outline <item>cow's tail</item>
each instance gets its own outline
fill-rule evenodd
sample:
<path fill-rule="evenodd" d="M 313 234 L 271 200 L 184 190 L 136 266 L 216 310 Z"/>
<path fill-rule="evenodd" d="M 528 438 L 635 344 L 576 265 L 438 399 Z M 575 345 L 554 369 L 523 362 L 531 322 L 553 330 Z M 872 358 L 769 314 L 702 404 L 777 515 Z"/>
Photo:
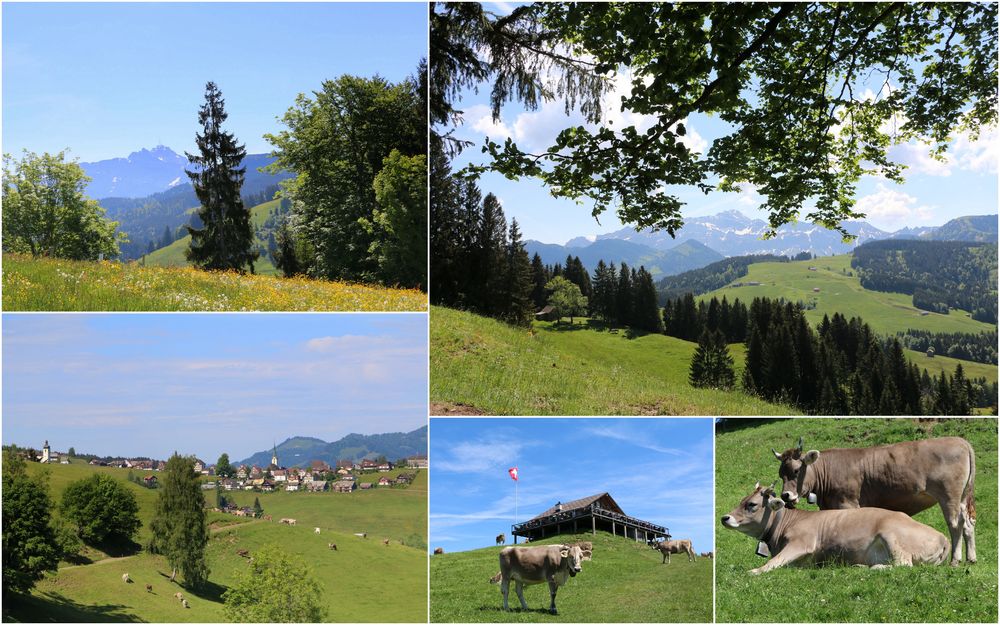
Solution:
<path fill-rule="evenodd" d="M 491 578 L 490 577 L 489 583 L 494 584 L 498 584 L 501 580 L 502 576 L 502 572 L 498 572 L 498 573 Z"/>
<path fill-rule="evenodd" d="M 974 451 L 971 445 L 967 443 L 969 456 L 969 478 L 965 490 L 963 499 L 966 514 L 969 522 L 974 526 L 976 519 L 976 514 L 974 492 L 975 473 L 976 469 L 975 464 L 975 456 Z"/>

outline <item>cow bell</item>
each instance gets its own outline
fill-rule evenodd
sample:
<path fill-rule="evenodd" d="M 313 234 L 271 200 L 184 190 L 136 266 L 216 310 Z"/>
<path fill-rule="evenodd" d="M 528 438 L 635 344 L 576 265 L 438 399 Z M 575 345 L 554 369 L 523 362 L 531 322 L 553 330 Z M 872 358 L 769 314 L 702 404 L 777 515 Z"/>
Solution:
<path fill-rule="evenodd" d="M 811 492 L 809 494 L 808 492 L 807 500 L 809 504 L 816 504 L 817 500 L 817 497 L 815 493 Z"/>
<path fill-rule="evenodd" d="M 768 558 L 771 556 L 767 543 L 763 541 L 759 541 L 756 552 L 755 552 L 757 556 Z"/>

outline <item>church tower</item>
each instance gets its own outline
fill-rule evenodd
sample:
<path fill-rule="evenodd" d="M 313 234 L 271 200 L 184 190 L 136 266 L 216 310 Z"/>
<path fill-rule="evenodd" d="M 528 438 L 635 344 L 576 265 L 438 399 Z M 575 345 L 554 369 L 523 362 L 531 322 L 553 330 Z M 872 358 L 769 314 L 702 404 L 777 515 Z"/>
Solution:
<path fill-rule="evenodd" d="M 49 463 L 50 459 L 50 447 L 48 441 L 46 440 L 42 449 L 42 456 L 40 462 L 43 463 Z"/>
<path fill-rule="evenodd" d="M 276 451 L 276 444 L 273 448 L 271 460 L 271 465 L 272 465 L 276 468 L 280 468 L 280 465 L 278 463 L 278 459 Z"/>

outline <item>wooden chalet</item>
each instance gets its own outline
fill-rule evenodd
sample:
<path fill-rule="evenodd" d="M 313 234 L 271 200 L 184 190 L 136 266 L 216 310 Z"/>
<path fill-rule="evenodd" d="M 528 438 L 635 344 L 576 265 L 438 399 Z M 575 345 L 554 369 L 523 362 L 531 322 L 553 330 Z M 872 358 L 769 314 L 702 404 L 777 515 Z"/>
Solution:
<path fill-rule="evenodd" d="M 512 526 L 512 533 L 516 544 L 518 536 L 531 540 L 536 540 L 564 533 L 576 533 L 601 530 L 636 541 L 651 542 L 670 538 L 669 530 L 665 527 L 626 515 L 609 493 L 605 492 L 596 495 L 563 503 L 559 502 L 547 510 L 527 521 Z"/>

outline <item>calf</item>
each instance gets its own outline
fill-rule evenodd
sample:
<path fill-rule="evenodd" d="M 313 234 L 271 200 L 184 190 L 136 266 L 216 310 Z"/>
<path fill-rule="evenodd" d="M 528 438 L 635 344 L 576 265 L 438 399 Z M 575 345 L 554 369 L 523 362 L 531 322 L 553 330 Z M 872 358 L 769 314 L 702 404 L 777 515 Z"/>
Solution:
<path fill-rule="evenodd" d="M 900 512 L 874 508 L 810 511 L 788 508 L 783 500 L 776 496 L 773 488 L 762 489 L 758 482 L 751 494 L 746 497 L 728 514 L 720 518 L 723 526 L 751 536 L 767 546 L 771 559 L 750 573 L 759 574 L 787 565 L 798 566 L 836 562 L 880 568 L 894 565 L 939 564 L 948 558 L 948 540 L 944 535 Z"/>
<path fill-rule="evenodd" d="M 666 540 L 652 543 L 651 547 L 656 550 L 659 550 L 663 556 L 662 564 L 669 564 L 670 558 L 670 554 L 675 553 L 686 553 L 688 557 L 689 561 L 694 561 L 695 557 L 695 553 L 690 540 L 686 539 L 680 539 L 676 540 Z"/>
<path fill-rule="evenodd" d="M 555 599 L 558 588 L 566 583 L 569 577 L 574 577 L 582 570 L 581 561 L 591 559 L 591 552 L 582 550 L 579 546 L 548 545 L 533 547 L 506 547 L 499 552 L 500 572 L 490 580 L 492 584 L 500 581 L 503 600 L 503 610 L 509 611 L 508 601 L 509 585 L 512 579 L 515 583 L 515 591 L 524 610 L 528 609 L 523 593 L 523 586 L 548 582 L 551 600 L 549 610 L 551 614 L 557 614 Z"/>

